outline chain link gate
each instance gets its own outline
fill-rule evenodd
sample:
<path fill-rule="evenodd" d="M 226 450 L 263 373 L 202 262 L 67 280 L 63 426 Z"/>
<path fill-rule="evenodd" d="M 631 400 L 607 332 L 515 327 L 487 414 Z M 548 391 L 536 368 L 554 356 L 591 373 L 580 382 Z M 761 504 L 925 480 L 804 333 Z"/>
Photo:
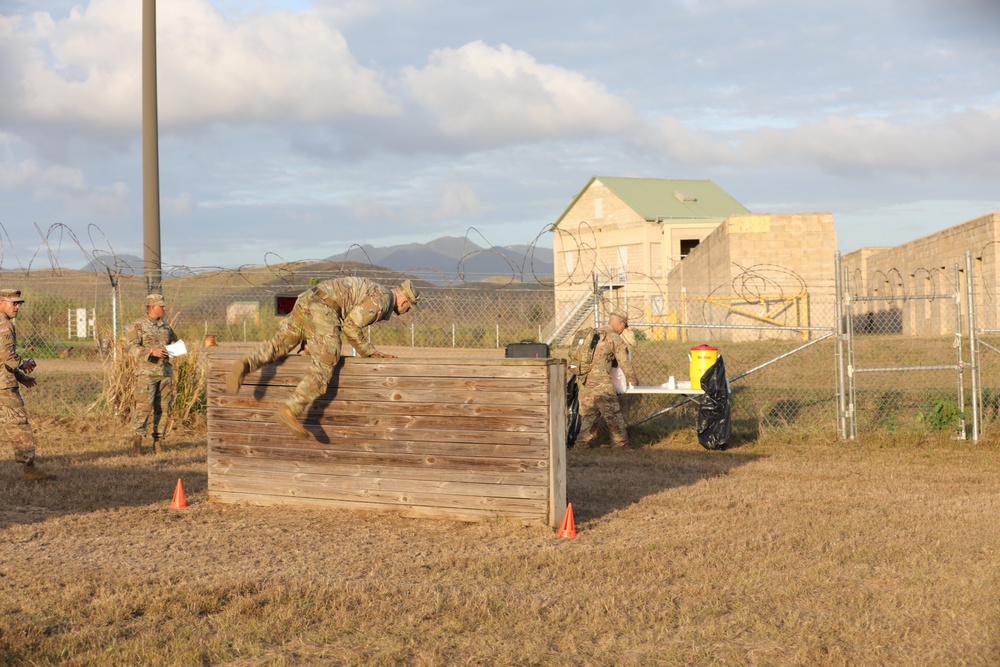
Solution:
<path fill-rule="evenodd" d="M 846 404 L 843 418 L 849 439 L 856 439 L 859 429 L 867 433 L 883 431 L 888 433 L 953 430 L 955 438 L 966 439 L 968 434 L 964 385 L 966 369 L 972 366 L 963 359 L 963 333 L 961 271 L 957 262 L 949 272 L 945 266 L 922 276 L 913 275 L 909 292 L 900 276 L 882 275 L 880 281 L 870 281 L 866 294 L 856 293 L 863 281 L 852 281 L 850 275 L 843 274 L 843 328 L 846 341 Z M 979 436 L 974 422 L 973 437 Z M 970 300 L 970 312 L 975 312 Z"/>

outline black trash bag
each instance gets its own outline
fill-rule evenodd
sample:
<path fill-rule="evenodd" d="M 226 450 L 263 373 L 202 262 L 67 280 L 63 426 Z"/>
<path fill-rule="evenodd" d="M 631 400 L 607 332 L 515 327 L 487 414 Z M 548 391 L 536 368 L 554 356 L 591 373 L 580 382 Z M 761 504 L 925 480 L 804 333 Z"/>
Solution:
<path fill-rule="evenodd" d="M 702 390 L 706 393 L 700 397 L 700 407 L 697 419 L 697 433 L 700 444 L 708 450 L 722 450 L 726 448 L 731 434 L 731 394 L 722 356 L 719 355 L 716 362 L 705 371 L 700 381 Z"/>
<path fill-rule="evenodd" d="M 571 375 L 570 379 L 567 384 L 566 394 L 567 410 L 567 425 L 566 448 L 572 448 L 573 447 L 580 430 L 582 420 L 579 414 L 579 388 L 576 379 L 576 375 Z"/>

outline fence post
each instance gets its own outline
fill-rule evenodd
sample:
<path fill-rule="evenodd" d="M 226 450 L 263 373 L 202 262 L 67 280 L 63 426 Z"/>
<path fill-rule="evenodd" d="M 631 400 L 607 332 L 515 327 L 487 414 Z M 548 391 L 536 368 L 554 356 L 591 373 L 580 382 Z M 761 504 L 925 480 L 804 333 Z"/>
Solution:
<path fill-rule="evenodd" d="M 837 372 L 836 377 L 839 435 L 842 441 L 847 439 L 846 404 L 844 370 L 844 327 L 843 288 L 841 255 L 838 250 L 835 254 L 835 311 L 837 336 L 835 351 Z"/>
<path fill-rule="evenodd" d="M 979 441 L 979 417 L 980 399 L 979 376 L 978 333 L 973 267 L 971 252 L 967 250 L 965 254 L 966 268 L 969 337 L 970 345 L 970 367 L 972 414 L 972 437 L 974 443 Z"/>

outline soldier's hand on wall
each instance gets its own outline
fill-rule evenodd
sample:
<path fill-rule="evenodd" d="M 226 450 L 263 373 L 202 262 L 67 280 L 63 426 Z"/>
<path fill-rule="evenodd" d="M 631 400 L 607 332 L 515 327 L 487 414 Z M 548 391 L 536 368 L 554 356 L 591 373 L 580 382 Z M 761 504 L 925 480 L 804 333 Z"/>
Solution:
<path fill-rule="evenodd" d="M 394 358 L 398 358 L 394 355 L 378 351 L 377 351 L 370 355 L 373 358 L 387 358 L 385 359 Z"/>

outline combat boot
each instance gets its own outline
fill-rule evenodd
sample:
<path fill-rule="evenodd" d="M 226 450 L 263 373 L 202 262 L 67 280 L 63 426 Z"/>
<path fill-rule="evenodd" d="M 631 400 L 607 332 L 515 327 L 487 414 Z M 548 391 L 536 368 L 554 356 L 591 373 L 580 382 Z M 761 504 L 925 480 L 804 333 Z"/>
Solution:
<path fill-rule="evenodd" d="M 237 394 L 242 383 L 246 375 L 249 371 L 249 365 L 246 359 L 243 359 L 233 362 L 229 372 L 226 377 L 227 393 L 232 396 Z"/>
<path fill-rule="evenodd" d="M 292 434 L 301 439 L 306 439 L 310 436 L 308 432 L 300 422 L 298 418 L 287 405 L 282 405 L 274 414 L 275 420 L 280 424 L 284 425 Z"/>
<path fill-rule="evenodd" d="M 142 435 L 133 435 L 131 438 L 131 450 L 130 455 L 135 457 L 141 456 L 142 452 L 141 444 L 142 440 Z"/>
<path fill-rule="evenodd" d="M 24 466 L 23 477 L 25 481 L 41 481 L 50 480 L 55 478 L 54 474 L 47 473 L 42 471 L 36 467 L 33 461 L 28 461 Z"/>
<path fill-rule="evenodd" d="M 163 450 L 160 437 L 154 434 L 153 439 L 153 448 L 155 454 L 162 454 Z"/>

